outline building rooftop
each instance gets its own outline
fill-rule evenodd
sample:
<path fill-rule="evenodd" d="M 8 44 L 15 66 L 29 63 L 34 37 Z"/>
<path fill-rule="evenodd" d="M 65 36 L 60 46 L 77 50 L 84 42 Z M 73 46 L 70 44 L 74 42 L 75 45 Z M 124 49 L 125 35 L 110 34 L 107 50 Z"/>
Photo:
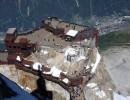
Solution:
<path fill-rule="evenodd" d="M 78 32 L 79 31 L 74 30 L 70 30 L 65 34 L 69 36 L 75 37 Z"/>
<path fill-rule="evenodd" d="M 13 34 L 16 30 L 16 28 L 9 28 L 6 33 L 9 34 Z"/>
<path fill-rule="evenodd" d="M 92 38 L 94 37 L 94 33 L 89 31 L 86 30 L 88 30 L 88 26 L 85 26 L 76 24 L 63 21 L 58 20 L 55 18 L 50 18 L 48 19 L 43 21 L 43 25 L 44 23 L 43 27 L 38 27 L 40 28 L 35 29 L 24 34 L 18 34 L 17 39 L 16 37 L 15 43 L 19 43 L 20 39 L 24 40 L 21 38 L 27 38 L 28 42 L 28 43 L 32 43 L 36 44 L 40 46 L 47 46 L 55 48 L 65 48 L 65 47 L 73 42 L 74 43 L 73 41 L 71 42 L 66 39 L 65 40 L 65 35 L 72 36 L 70 37 L 75 37 L 75 39 L 79 41 L 84 40 L 87 36 L 88 38 Z M 45 24 L 47 27 L 48 28 L 44 27 L 44 26 Z M 63 31 L 59 30 L 62 29 Z M 50 31 L 48 29 L 49 27 Z M 56 35 L 55 33 L 56 31 Z"/>

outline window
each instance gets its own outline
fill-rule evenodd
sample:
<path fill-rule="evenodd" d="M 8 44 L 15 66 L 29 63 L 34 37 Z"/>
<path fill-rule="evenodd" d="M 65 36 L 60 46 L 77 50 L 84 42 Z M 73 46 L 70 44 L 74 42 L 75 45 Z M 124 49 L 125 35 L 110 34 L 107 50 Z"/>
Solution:
<path fill-rule="evenodd" d="M 27 50 L 27 48 L 21 48 L 21 50 Z"/>

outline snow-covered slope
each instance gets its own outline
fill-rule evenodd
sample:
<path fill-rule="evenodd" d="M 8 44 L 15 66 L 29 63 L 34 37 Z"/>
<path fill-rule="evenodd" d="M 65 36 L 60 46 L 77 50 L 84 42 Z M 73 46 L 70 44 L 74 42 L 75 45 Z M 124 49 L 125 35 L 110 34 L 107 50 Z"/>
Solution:
<path fill-rule="evenodd" d="M 3 99 L 6 100 L 37 100 L 37 99 L 27 92 L 22 89 L 16 84 L 12 81 L 10 80 L 6 77 L 0 74 L 0 78 L 1 76 L 2 78 L 6 83 L 8 86 L 9 87 L 14 91 L 17 92 L 18 95 L 15 97 Z"/>
<path fill-rule="evenodd" d="M 107 67 L 108 72 L 110 73 L 111 77 L 113 80 L 113 81 L 117 87 L 117 89 L 120 93 L 124 95 L 129 95 L 130 97 L 130 91 L 129 93 L 130 89 L 130 47 L 125 48 L 121 47 L 112 47 L 114 48 L 110 48 L 106 50 L 103 53 L 102 51 L 103 59 Z"/>
<path fill-rule="evenodd" d="M 126 96 L 126 97 L 122 95 L 116 94 L 118 93 L 113 92 L 113 99 L 116 100 L 130 100 L 130 96 Z"/>

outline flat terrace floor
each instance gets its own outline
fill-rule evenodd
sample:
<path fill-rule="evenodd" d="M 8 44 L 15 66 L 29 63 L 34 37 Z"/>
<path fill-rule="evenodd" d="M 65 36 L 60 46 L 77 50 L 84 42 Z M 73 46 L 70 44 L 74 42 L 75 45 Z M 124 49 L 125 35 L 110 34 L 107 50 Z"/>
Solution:
<path fill-rule="evenodd" d="M 53 34 L 53 33 L 47 31 L 43 28 L 42 28 L 38 30 L 33 32 L 32 34 L 28 34 L 24 35 L 25 34 L 21 35 L 18 35 L 15 41 L 15 43 L 19 43 L 19 40 L 22 38 L 27 38 L 30 44 L 31 43 L 36 43 L 41 46 L 47 46 L 52 47 L 56 48 L 54 47 L 59 48 L 65 48 L 68 44 L 69 46 L 70 42 L 66 42 L 66 41 L 61 39 L 61 38 L 54 35 Z"/>
<path fill-rule="evenodd" d="M 51 20 L 47 19 L 49 20 L 45 20 L 46 25 L 47 23 L 51 23 L 51 26 L 54 28 L 61 28 L 65 29 L 65 33 L 66 33 L 70 30 L 74 30 L 79 31 L 86 30 L 84 29 L 89 28 L 81 25 L 79 25 L 75 24 L 62 21 L 60 21 L 53 19 Z"/>

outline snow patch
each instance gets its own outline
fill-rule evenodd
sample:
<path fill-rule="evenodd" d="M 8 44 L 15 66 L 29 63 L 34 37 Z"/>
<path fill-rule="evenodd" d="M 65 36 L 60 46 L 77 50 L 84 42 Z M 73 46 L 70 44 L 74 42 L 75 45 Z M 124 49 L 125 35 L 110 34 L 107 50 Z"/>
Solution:
<path fill-rule="evenodd" d="M 84 60 L 86 60 L 86 57 L 84 56 L 80 56 L 77 61 L 79 61 L 83 59 Z"/>
<path fill-rule="evenodd" d="M 96 92 L 96 95 L 100 98 L 102 98 L 106 96 L 105 92 L 102 90 L 100 92 L 100 90 Z"/>
<path fill-rule="evenodd" d="M 42 50 L 39 52 L 43 53 L 45 51 Z"/>
<path fill-rule="evenodd" d="M 92 67 L 95 65 L 92 63 L 91 66 Z"/>
<path fill-rule="evenodd" d="M 62 81 L 67 84 L 69 81 L 67 78 L 64 78 Z"/>
<path fill-rule="evenodd" d="M 98 85 L 95 83 L 89 83 L 88 82 L 87 87 L 92 88 L 96 87 Z"/>
<path fill-rule="evenodd" d="M 91 91 L 94 91 L 96 95 L 100 98 L 102 98 L 106 96 L 105 92 L 104 91 L 99 89 L 98 85 L 95 83 L 88 83 L 87 86 L 88 87 L 91 89 L 93 90 Z"/>
<path fill-rule="evenodd" d="M 45 54 L 46 54 L 50 53 L 47 51 L 42 52 Z"/>
<path fill-rule="evenodd" d="M 70 48 L 65 51 L 65 56 L 70 55 L 77 55 L 76 49 L 72 48 Z"/>
<path fill-rule="evenodd" d="M 89 69 L 91 67 L 87 65 L 86 68 L 87 69 Z"/>
<path fill-rule="evenodd" d="M 25 64 L 24 66 L 26 67 L 30 67 L 30 65 Z"/>
<path fill-rule="evenodd" d="M 30 91 L 32 90 L 28 87 L 25 88 Z"/>
<path fill-rule="evenodd" d="M 52 76 L 56 77 L 60 77 L 60 74 L 62 71 L 58 69 L 54 66 L 53 66 L 49 72 L 45 72 L 45 71 L 42 73 L 47 74 L 52 74 Z"/>
<path fill-rule="evenodd" d="M 46 74 L 52 74 L 52 72 L 51 71 L 47 72 L 44 71 L 43 73 Z"/>
<path fill-rule="evenodd" d="M 111 88 L 107 89 L 111 91 L 112 89 Z"/>
<path fill-rule="evenodd" d="M 118 93 L 113 92 L 113 99 L 116 100 L 130 100 L 130 96 L 126 96 L 126 97 L 122 95 L 116 94 Z"/>
<path fill-rule="evenodd" d="M 42 70 L 42 66 L 41 63 L 37 62 L 33 64 L 33 69 L 38 70 L 42 71 L 40 70 Z"/>
<path fill-rule="evenodd" d="M 62 72 L 62 71 L 58 69 L 54 66 L 51 68 L 52 76 L 57 77 L 59 77 L 61 72 Z"/>
<path fill-rule="evenodd" d="M 100 61 L 101 57 L 97 49 L 96 60 L 96 61 L 92 69 L 91 73 L 95 73 L 95 72 Z"/>
<path fill-rule="evenodd" d="M 16 60 L 21 61 L 21 60 L 20 56 L 17 56 Z"/>
<path fill-rule="evenodd" d="M 64 73 L 66 76 L 67 72 L 66 72 L 61 72 Z"/>
<path fill-rule="evenodd" d="M 44 54 L 48 54 L 49 52 L 45 50 L 43 51 L 44 50 L 39 51 Z"/>

